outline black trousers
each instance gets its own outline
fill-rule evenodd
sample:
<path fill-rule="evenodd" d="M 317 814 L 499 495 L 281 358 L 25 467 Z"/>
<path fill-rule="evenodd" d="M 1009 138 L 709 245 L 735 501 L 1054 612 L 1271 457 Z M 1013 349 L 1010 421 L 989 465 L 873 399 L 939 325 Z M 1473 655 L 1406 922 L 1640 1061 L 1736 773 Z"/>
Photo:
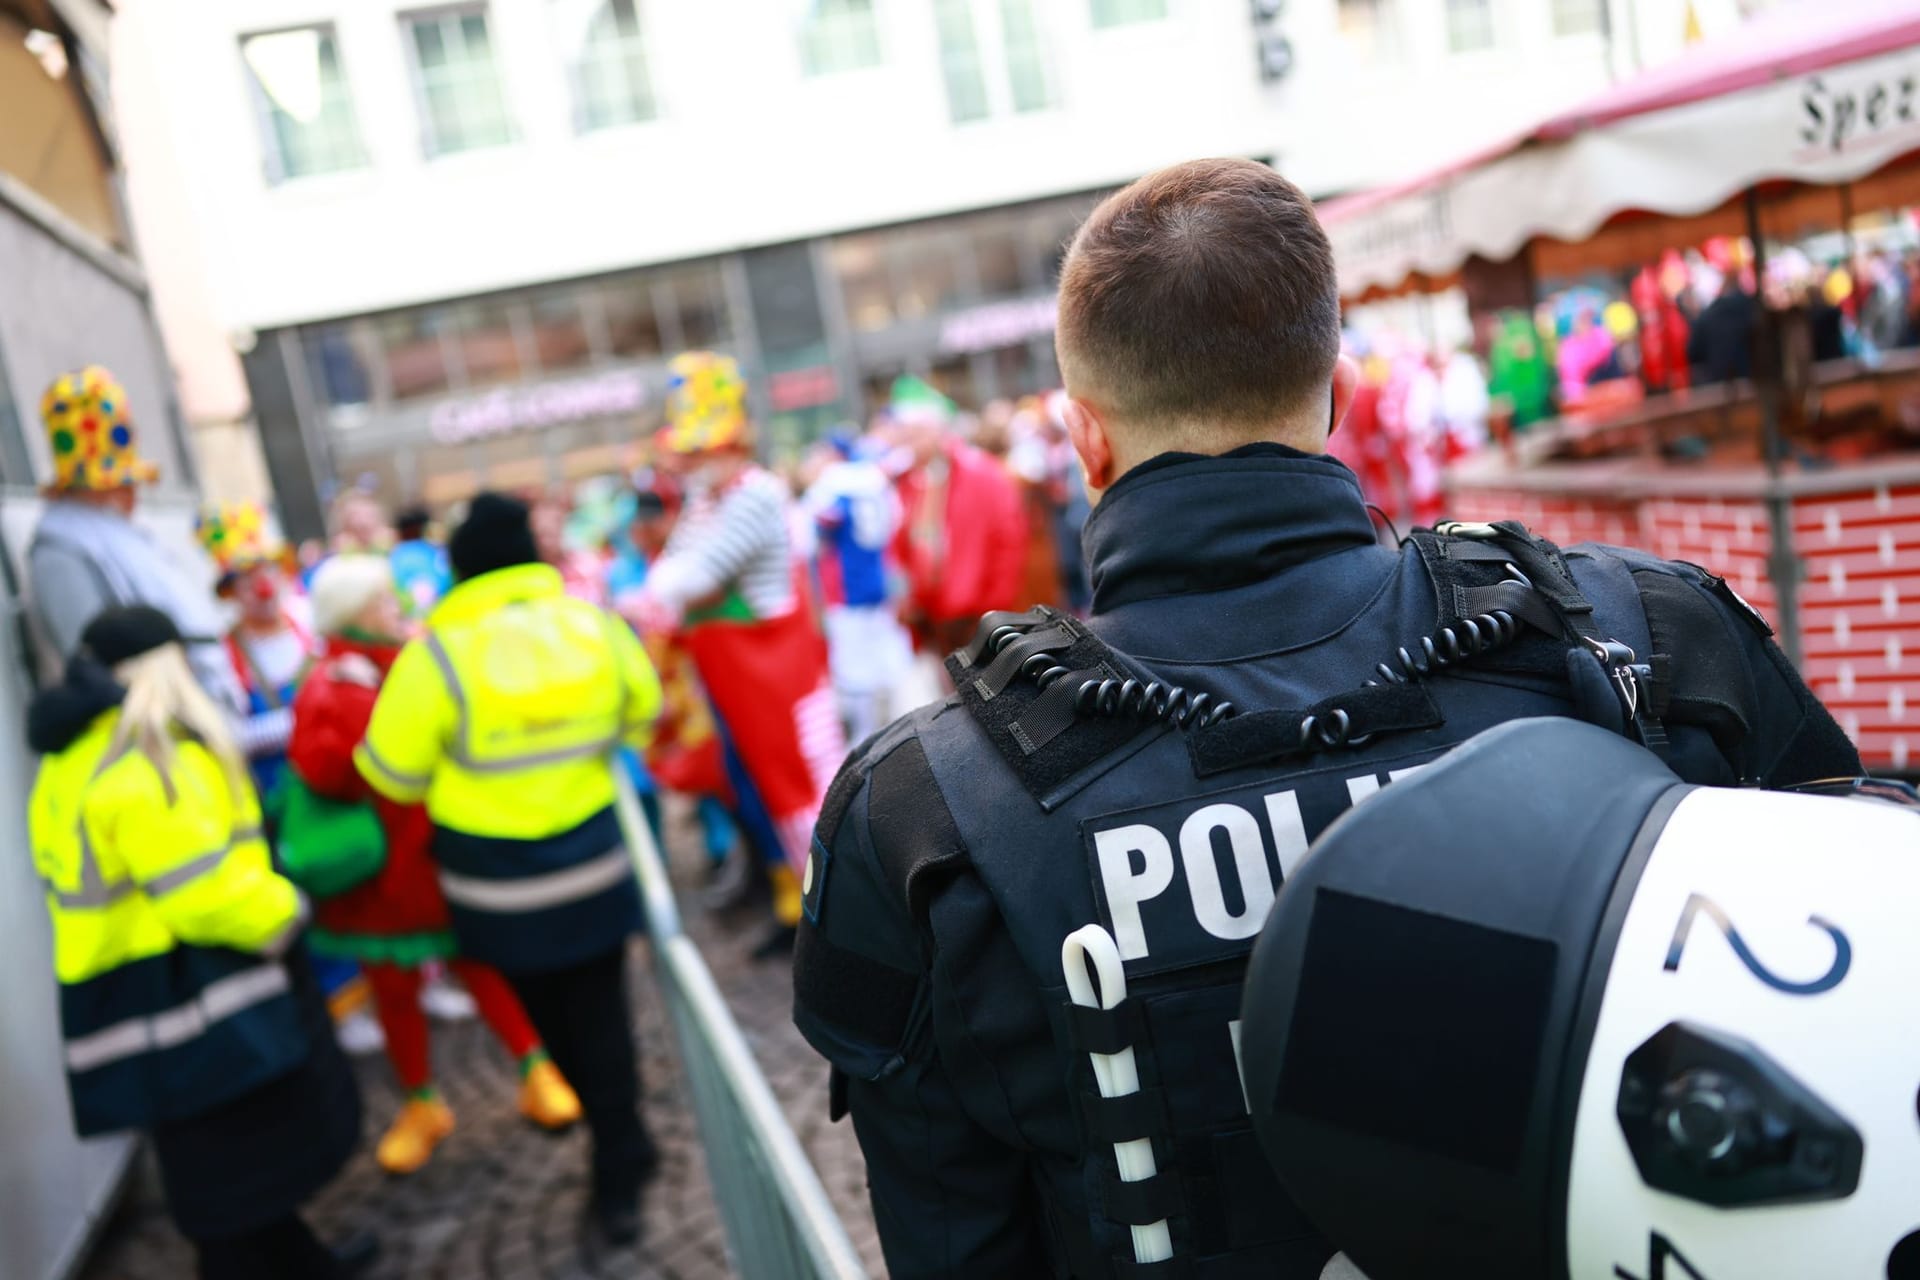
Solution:
<path fill-rule="evenodd" d="M 291 1280 L 331 1280 L 340 1273 L 334 1256 L 296 1213 L 274 1222 L 238 1235 L 195 1240 L 200 1280 L 262 1280 L 263 1276 Z"/>
<path fill-rule="evenodd" d="M 506 975 L 553 1060 L 579 1095 L 592 1140 L 592 1169 L 594 1196 L 608 1202 L 633 1201 L 657 1160 L 657 1152 L 640 1116 L 638 1067 L 626 977 L 626 951 L 624 945 L 569 968 L 542 973 Z"/>

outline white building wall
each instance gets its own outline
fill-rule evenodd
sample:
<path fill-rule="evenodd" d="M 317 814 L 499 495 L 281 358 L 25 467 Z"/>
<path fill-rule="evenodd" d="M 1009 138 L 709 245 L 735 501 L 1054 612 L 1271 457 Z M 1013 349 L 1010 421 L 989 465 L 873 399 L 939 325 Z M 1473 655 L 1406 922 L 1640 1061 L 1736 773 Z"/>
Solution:
<path fill-rule="evenodd" d="M 877 0 L 883 63 L 872 69 L 810 79 L 802 73 L 797 28 L 806 0 L 639 0 L 660 119 L 577 137 L 547 0 L 493 0 L 487 8 L 517 141 L 498 148 L 427 159 L 400 14 L 424 6 L 392 0 L 119 0 L 114 67 L 135 219 L 182 384 L 187 417 L 215 447 L 206 470 L 220 497 L 259 482 L 253 454 L 225 446 L 249 411 L 232 345 L 258 329 L 626 268 L 1116 184 L 1167 162 L 1204 154 L 1265 155 L 1314 194 L 1333 194 L 1403 178 L 1499 139 L 1635 70 L 1681 53 L 1690 20 L 1709 37 L 1732 26 L 1757 0 L 1608 0 L 1613 36 L 1554 36 L 1551 0 L 1491 0 L 1498 41 L 1492 50 L 1455 54 L 1446 47 L 1447 0 L 1376 0 L 1390 54 L 1364 59 L 1340 33 L 1341 0 L 1290 0 L 1272 26 L 1292 41 L 1295 70 L 1277 87 L 1260 82 L 1255 54 L 1256 20 L 1248 0 L 1170 0 L 1168 20 L 1095 31 L 1086 0 L 1034 0 L 1048 41 L 1056 109 L 956 126 L 949 122 L 932 0 Z M 243 34 L 316 23 L 334 25 L 369 163 L 362 170 L 269 185 L 239 40 Z"/>
<path fill-rule="evenodd" d="M 573 135 L 564 79 L 541 0 L 493 0 L 493 40 L 520 140 L 504 147 L 424 159 L 402 28 L 392 0 L 126 0 L 122 12 L 143 18 L 144 55 L 166 71 L 151 86 L 172 100 L 172 161 L 185 171 L 220 322 L 236 331 L 608 270 L 1116 183 L 1168 161 L 1203 153 L 1268 154 L 1275 148 L 1275 122 L 1254 70 L 1252 25 L 1241 0 L 1171 0 L 1169 20 L 1094 32 L 1082 0 L 1039 0 L 1053 40 L 1060 110 L 951 126 L 927 0 L 879 0 L 883 65 L 828 77 L 803 77 L 791 6 L 783 0 L 661 0 L 643 5 L 662 119 L 580 137 Z M 267 186 L 238 43 L 239 33 L 333 21 L 370 160 L 366 170 Z"/>

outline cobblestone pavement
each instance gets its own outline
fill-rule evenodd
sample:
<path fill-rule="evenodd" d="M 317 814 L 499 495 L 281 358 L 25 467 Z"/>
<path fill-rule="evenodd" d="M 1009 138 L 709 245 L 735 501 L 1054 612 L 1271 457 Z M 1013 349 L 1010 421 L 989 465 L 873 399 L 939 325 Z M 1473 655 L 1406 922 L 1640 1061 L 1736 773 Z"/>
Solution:
<path fill-rule="evenodd" d="M 367 1113 L 367 1146 L 308 1210 L 315 1227 L 333 1239 L 370 1227 L 380 1235 L 384 1252 L 371 1280 L 715 1280 L 732 1274 L 686 1090 L 670 1045 L 668 1028 L 642 943 L 634 959 L 647 1118 L 663 1152 L 663 1168 L 645 1203 L 645 1238 L 637 1251 L 585 1256 L 576 1232 L 586 1201 L 584 1133 L 555 1136 L 536 1131 L 516 1115 L 513 1064 L 478 1022 L 434 1026 L 433 1051 L 439 1080 L 460 1126 L 424 1171 L 408 1179 L 388 1179 L 371 1160 L 371 1143 L 399 1106 L 384 1056 L 376 1054 L 358 1061 Z M 749 954 L 765 925 L 752 908 L 721 921 L 700 910 L 695 892 L 701 869 L 677 852 L 675 863 L 687 923 L 873 1275 L 884 1275 L 865 1190 L 863 1164 L 849 1125 L 827 1123 L 826 1068 L 797 1035 L 789 1020 L 790 964 L 786 959 L 754 961 Z M 194 1254 L 168 1223 L 153 1177 L 138 1177 L 95 1251 L 80 1280 L 191 1280 Z M 677 851 L 695 847 L 676 821 L 671 842 Z"/>

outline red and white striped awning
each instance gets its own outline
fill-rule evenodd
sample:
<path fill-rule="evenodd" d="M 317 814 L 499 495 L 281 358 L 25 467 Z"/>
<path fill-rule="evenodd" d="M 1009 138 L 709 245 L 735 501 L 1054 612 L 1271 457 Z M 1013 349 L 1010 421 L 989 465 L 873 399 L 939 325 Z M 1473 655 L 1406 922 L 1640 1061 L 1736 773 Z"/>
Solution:
<path fill-rule="evenodd" d="M 1702 215 L 1757 184 L 1782 181 L 1821 185 L 1853 182 L 1920 148 L 1920 0 L 1798 0 L 1515 137 L 1404 183 L 1331 201 L 1319 210 L 1333 242 L 1344 295 L 1392 289 L 1412 275 L 1447 278 L 1471 256 L 1505 261 L 1538 237 L 1578 242 L 1629 210 L 1668 216 Z"/>

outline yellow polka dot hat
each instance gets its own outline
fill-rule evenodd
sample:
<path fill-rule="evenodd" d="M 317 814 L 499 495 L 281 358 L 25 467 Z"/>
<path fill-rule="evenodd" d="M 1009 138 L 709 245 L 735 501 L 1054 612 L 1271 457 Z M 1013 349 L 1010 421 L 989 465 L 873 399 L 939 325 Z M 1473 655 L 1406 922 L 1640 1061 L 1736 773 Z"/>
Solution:
<path fill-rule="evenodd" d="M 210 506 L 201 512 L 196 525 L 197 536 L 223 577 L 240 574 L 280 557 L 281 549 L 269 541 L 265 515 L 258 503 L 239 502 Z"/>
<path fill-rule="evenodd" d="M 745 447 L 750 439 L 745 383 L 733 358 L 710 352 L 691 352 L 676 357 L 671 363 L 666 406 L 666 426 L 657 436 L 662 447 L 676 454 L 691 454 L 732 447 Z"/>
<path fill-rule="evenodd" d="M 123 388 L 108 370 L 96 365 L 58 377 L 43 395 L 41 410 L 54 462 L 53 489 L 103 491 L 130 485 L 150 483 L 159 478 L 158 466 L 140 458 Z"/>

